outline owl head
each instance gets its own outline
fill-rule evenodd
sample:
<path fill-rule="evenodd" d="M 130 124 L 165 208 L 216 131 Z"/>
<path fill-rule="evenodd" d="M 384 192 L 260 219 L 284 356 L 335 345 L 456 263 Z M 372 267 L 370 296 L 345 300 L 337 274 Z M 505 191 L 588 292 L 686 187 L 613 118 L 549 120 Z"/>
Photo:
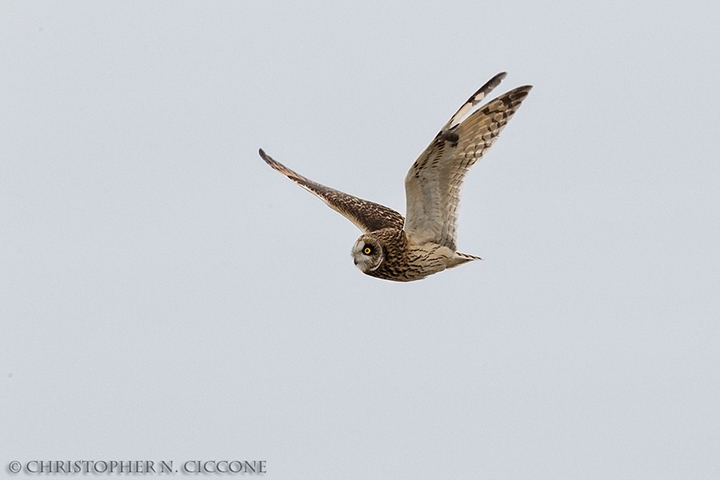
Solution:
<path fill-rule="evenodd" d="M 385 258 L 385 254 L 383 246 L 379 240 L 370 234 L 364 234 L 356 242 L 352 250 L 352 254 L 355 264 L 363 273 L 367 273 L 375 271 L 381 265 Z"/>

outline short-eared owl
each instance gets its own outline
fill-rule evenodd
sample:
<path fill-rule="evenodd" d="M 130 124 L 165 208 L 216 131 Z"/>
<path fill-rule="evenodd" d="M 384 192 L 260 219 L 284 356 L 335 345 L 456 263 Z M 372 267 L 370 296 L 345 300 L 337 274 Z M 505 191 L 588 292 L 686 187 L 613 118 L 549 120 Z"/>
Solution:
<path fill-rule="evenodd" d="M 353 261 L 361 271 L 372 276 L 393 281 L 412 281 L 481 258 L 456 251 L 456 220 L 460 188 L 467 171 L 487 150 L 526 97 L 532 86 L 524 86 L 516 88 L 473 111 L 474 107 L 507 75 L 500 73 L 487 82 L 454 114 L 412 166 L 405 179 L 407 217 L 385 206 L 352 196 L 309 180 L 275 161 L 261 149 L 259 153 L 266 163 L 327 203 L 332 208 L 347 218 L 364 232 L 352 249 Z"/>

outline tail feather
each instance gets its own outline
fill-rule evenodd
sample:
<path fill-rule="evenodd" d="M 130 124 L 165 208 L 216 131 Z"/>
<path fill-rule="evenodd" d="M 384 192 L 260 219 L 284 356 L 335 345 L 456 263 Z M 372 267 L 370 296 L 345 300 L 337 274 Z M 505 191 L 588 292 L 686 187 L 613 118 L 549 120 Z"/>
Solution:
<path fill-rule="evenodd" d="M 451 260 L 447 268 L 452 268 L 465 263 L 472 261 L 478 260 L 482 260 L 482 258 L 477 256 L 467 254 L 459 252 L 455 252 L 454 256 Z"/>

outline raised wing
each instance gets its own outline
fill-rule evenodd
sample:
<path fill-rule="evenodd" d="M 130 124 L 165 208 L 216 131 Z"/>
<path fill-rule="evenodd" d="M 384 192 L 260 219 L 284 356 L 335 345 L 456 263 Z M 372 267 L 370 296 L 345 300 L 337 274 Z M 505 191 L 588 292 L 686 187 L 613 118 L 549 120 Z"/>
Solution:
<path fill-rule="evenodd" d="M 532 86 L 519 87 L 493 100 L 471 113 L 472 109 L 506 76 L 501 72 L 485 84 L 460 108 L 411 167 L 405 179 L 407 207 L 405 229 L 415 241 L 421 243 L 430 241 L 456 250 L 455 231 L 460 188 L 468 170 L 487 150 L 526 97 Z"/>
<path fill-rule="evenodd" d="M 385 228 L 391 227 L 399 229 L 403 229 L 404 219 L 400 213 L 382 205 L 355 197 L 312 181 L 296 173 L 273 159 L 260 148 L 259 154 L 267 164 L 321 199 L 329 206 L 341 214 L 352 222 L 365 233 Z"/>

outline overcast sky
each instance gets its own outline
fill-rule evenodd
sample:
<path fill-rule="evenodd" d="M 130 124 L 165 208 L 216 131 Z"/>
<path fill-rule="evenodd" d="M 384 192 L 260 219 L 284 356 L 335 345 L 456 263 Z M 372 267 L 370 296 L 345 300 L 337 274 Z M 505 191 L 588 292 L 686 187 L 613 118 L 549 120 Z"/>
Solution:
<path fill-rule="evenodd" d="M 720 71 L 720 2 L 710 1 L 515 2 L 43 2 L 0 2 L 0 464 L 5 477 L 11 461 L 60 460 L 131 460 L 174 461 L 264 460 L 271 479 L 716 479 L 720 477 Z M 535 87 L 493 147 L 466 177 L 459 216 L 458 250 L 484 258 L 414 283 L 400 284 L 364 276 L 353 264 L 349 251 L 360 233 L 354 225 L 266 165 L 257 154 L 258 147 L 313 180 L 405 212 L 403 175 L 445 122 L 478 87 L 501 70 L 509 74 L 493 95 L 527 83 Z"/>

